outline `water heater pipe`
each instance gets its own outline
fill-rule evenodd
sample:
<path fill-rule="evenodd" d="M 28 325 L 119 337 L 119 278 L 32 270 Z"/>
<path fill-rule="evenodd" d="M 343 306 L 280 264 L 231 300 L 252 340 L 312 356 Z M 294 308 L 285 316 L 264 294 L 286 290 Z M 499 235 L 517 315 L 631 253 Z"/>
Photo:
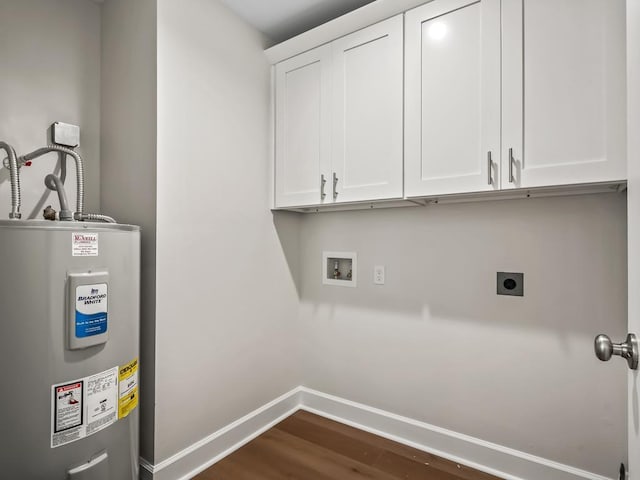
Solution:
<path fill-rule="evenodd" d="M 12 198 L 12 211 L 8 217 L 18 219 L 22 217 L 19 212 L 20 206 L 20 197 L 19 168 L 34 159 L 51 152 L 58 152 L 73 157 L 76 165 L 76 177 L 77 189 L 76 210 L 71 219 L 82 221 L 99 221 L 109 223 L 117 223 L 115 219 L 105 215 L 89 213 L 84 213 L 84 167 L 82 157 L 73 149 L 54 144 L 39 149 L 18 158 L 13 148 L 4 142 L 0 142 L 0 148 L 2 148 L 8 153 L 11 176 Z M 58 177 L 51 175 L 44 180 L 48 188 L 57 190 L 61 204 L 61 210 L 68 210 L 68 206 L 66 200 L 62 180 Z"/>
<path fill-rule="evenodd" d="M 21 217 L 20 211 L 21 203 L 21 197 L 19 171 L 17 157 L 15 150 L 8 144 L 0 140 L 0 149 L 4 149 L 8 155 L 10 176 L 11 192 L 11 211 L 9 214 L 9 219 L 20 219 Z"/>
<path fill-rule="evenodd" d="M 100 214 L 88 213 L 83 213 L 80 219 L 79 217 L 78 220 L 87 221 L 98 221 L 108 223 L 117 223 L 115 219 L 109 216 Z"/>
<path fill-rule="evenodd" d="M 19 162 L 21 165 L 29 161 L 51 152 L 61 152 L 74 158 L 76 166 L 77 200 L 76 198 L 76 220 L 83 220 L 84 204 L 84 172 L 83 161 L 80 155 L 72 149 L 56 145 L 48 145 L 48 146 L 38 149 L 19 158 Z"/>
<path fill-rule="evenodd" d="M 44 182 L 46 187 L 51 190 L 57 192 L 60 206 L 59 217 L 61 221 L 73 221 L 74 217 L 73 212 L 69 208 L 66 192 L 62 179 L 54 174 L 48 174 L 45 178 Z"/>

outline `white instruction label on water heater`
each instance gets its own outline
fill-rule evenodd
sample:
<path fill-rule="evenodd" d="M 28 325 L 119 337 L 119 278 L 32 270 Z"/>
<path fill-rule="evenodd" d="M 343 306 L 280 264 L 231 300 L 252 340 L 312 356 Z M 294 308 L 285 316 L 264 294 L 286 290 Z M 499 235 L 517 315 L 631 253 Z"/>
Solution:
<path fill-rule="evenodd" d="M 87 419 L 87 436 L 106 428 L 118 419 L 117 400 L 118 402 L 118 366 L 106 371 L 86 378 L 85 381 L 86 397 Z"/>
<path fill-rule="evenodd" d="M 109 426 L 118 420 L 118 367 L 114 367 L 103 372 L 66 383 L 52 386 L 52 407 L 51 448 L 61 446 L 89 436 Z"/>
<path fill-rule="evenodd" d="M 97 233 L 73 232 L 72 235 L 72 256 L 99 256 L 99 238 Z"/>

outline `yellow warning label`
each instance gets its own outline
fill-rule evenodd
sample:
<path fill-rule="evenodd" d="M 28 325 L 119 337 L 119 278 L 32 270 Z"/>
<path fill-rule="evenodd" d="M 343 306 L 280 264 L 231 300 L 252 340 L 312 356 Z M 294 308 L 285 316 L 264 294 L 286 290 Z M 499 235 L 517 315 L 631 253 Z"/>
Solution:
<path fill-rule="evenodd" d="M 119 368 L 119 385 L 118 418 L 120 419 L 124 418 L 138 406 L 138 359 L 136 359 L 131 362 Z"/>

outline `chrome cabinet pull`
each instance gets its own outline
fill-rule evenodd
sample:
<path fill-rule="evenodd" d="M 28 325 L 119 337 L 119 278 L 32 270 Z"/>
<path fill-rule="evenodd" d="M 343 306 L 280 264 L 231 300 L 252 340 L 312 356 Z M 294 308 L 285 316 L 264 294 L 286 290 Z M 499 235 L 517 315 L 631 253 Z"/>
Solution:
<path fill-rule="evenodd" d="M 513 148 L 509 148 L 509 181 L 510 183 L 514 183 L 513 165 L 514 163 L 513 152 Z"/>
<path fill-rule="evenodd" d="M 491 152 L 490 150 L 487 154 L 488 170 L 488 175 L 487 182 L 488 180 L 488 185 L 492 185 L 493 184 L 492 173 L 492 169 L 493 165 Z"/>
<path fill-rule="evenodd" d="M 333 172 L 333 199 L 336 200 L 338 195 L 337 188 L 338 178 L 335 172 Z"/>
<path fill-rule="evenodd" d="M 325 189 L 326 180 L 324 174 L 321 174 L 321 183 L 320 187 L 321 199 L 323 199 L 324 200 L 326 196 Z"/>

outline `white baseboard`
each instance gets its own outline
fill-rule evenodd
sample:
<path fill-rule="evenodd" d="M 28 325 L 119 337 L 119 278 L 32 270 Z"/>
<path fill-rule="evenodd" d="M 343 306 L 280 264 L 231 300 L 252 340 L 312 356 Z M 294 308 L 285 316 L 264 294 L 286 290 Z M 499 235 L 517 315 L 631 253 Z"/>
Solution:
<path fill-rule="evenodd" d="M 405 417 L 303 387 L 301 391 L 301 409 L 433 454 L 496 476 L 508 480 L 614 480 L 609 478 L 469 436 Z"/>
<path fill-rule="evenodd" d="M 596 474 L 432 425 L 303 387 L 298 387 L 171 457 L 155 465 L 141 459 L 141 480 L 188 480 L 250 441 L 296 411 L 301 409 L 439 456 L 507 480 L 614 480 Z"/>
<path fill-rule="evenodd" d="M 165 460 L 153 465 L 141 458 L 140 480 L 187 480 L 219 461 L 300 409 L 301 388 L 298 387 L 235 421 Z"/>

